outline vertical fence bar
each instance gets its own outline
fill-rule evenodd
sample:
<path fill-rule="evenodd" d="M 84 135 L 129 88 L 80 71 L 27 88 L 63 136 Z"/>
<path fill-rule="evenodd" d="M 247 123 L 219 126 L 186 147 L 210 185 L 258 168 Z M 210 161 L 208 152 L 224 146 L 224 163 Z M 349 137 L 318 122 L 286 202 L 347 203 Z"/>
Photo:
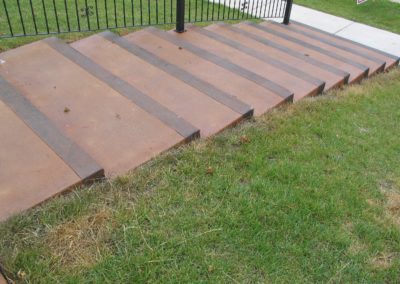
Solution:
<path fill-rule="evenodd" d="M 24 22 L 22 14 L 20 5 L 20 1 L 18 0 L 17 0 L 18 12 L 19 12 L 20 20 L 22 27 L 24 36 L 25 35 L 26 35 L 25 25 Z"/>
<path fill-rule="evenodd" d="M 215 3 L 213 0 L 212 5 L 212 10 L 211 14 L 212 12 L 212 16 L 211 20 L 214 21 L 214 15 Z"/>
<path fill-rule="evenodd" d="M 164 24 L 166 24 L 166 0 L 163 0 L 163 6 L 164 4 L 163 8 L 163 12 Z"/>
<path fill-rule="evenodd" d="M 71 31 L 69 18 L 68 9 L 67 2 L 68 1 L 64 0 L 64 4 L 65 10 L 66 19 L 68 30 L 69 33 Z"/>
<path fill-rule="evenodd" d="M 228 5 L 228 12 L 227 19 L 229 20 L 230 19 L 231 5 L 231 0 L 229 0 Z M 235 2 L 236 4 L 236 1 Z M 235 7 L 235 4 L 234 5 Z"/>
<path fill-rule="evenodd" d="M 81 29 L 80 22 L 79 9 L 78 5 L 77 0 L 75 0 L 75 9 L 77 21 L 78 27 L 78 31 L 82 30 Z M 46 22 L 47 24 L 47 19 Z"/>
<path fill-rule="evenodd" d="M 293 0 L 286 0 L 286 5 L 285 10 L 284 19 L 283 23 L 286 25 L 288 25 L 290 20 L 291 11 L 293 2 Z"/>
<path fill-rule="evenodd" d="M 156 23 L 158 26 L 159 22 L 159 14 L 158 16 L 159 10 L 159 4 L 158 0 L 156 0 L 156 8 L 155 6 L 156 10 Z"/>
<path fill-rule="evenodd" d="M 265 18 L 266 16 L 267 10 L 268 2 L 269 1 L 265 0 L 264 6 L 264 10 L 263 15 L 262 17 Z"/>
<path fill-rule="evenodd" d="M 132 16 L 132 26 L 135 26 L 135 7 L 133 1 L 135 0 L 131 0 L 131 8 L 132 12 L 131 10 Z"/>
<path fill-rule="evenodd" d="M 117 5 L 116 0 L 114 0 L 113 5 L 114 3 L 114 16 L 115 28 L 119 27 L 118 26 L 118 22 L 117 9 Z"/>
<path fill-rule="evenodd" d="M 194 21 L 197 22 L 197 18 L 198 8 L 198 2 L 199 1 L 195 0 L 195 17 Z"/>
<path fill-rule="evenodd" d="M 55 0 L 53 0 L 53 7 L 56 21 L 57 29 L 58 33 L 60 33 L 60 26 L 59 22 L 57 9 L 56 5 Z"/>
<path fill-rule="evenodd" d="M 30 0 L 30 3 L 31 13 L 34 25 L 35 33 L 36 34 L 38 34 L 37 24 L 36 23 L 36 19 L 33 6 L 32 0 Z"/>
<path fill-rule="evenodd" d="M 48 35 L 49 33 L 49 28 L 48 19 L 47 15 L 46 8 L 44 1 L 42 0 L 42 5 L 44 14 L 46 29 Z"/>
<path fill-rule="evenodd" d="M 273 18 L 278 17 L 283 18 L 283 23 L 287 25 L 290 21 L 293 0 L 209 0 L 205 3 L 205 0 L 100 0 L 80 0 L 0 0 L 0 7 L 3 6 L 5 11 L 4 20 L 10 29 L 11 37 L 47 33 L 47 34 L 77 31 L 83 31 L 97 29 L 126 27 L 130 26 L 132 20 L 132 26 L 141 26 L 158 24 L 176 24 L 176 32 L 181 33 L 185 31 L 185 22 L 203 22 L 218 20 L 233 20 L 269 17 Z M 12 20 L 14 16 L 18 21 L 18 26 L 22 31 L 16 33 Z M 10 1 L 14 1 L 15 7 L 11 14 L 8 6 Z M 43 10 L 43 18 L 38 16 L 38 10 Z M 39 19 L 47 25 L 43 28 L 39 24 Z M 101 22 L 105 19 L 99 17 L 105 17 L 106 26 Z M 26 19 L 29 15 L 29 27 Z M 41 6 L 34 6 L 35 1 Z M 24 11 L 25 6 L 31 10 Z M 75 8 L 69 5 L 75 4 Z M 90 2 L 95 6 L 89 6 Z M 135 13 L 137 9 L 137 20 Z M 74 26 L 77 21 L 77 28 Z M 9 37 L 8 34 L 2 37 Z M 34 33 L 29 30 L 34 29 Z M 51 6 L 46 7 L 47 3 Z"/>
<path fill-rule="evenodd" d="M 191 0 L 187 0 L 189 1 L 188 4 L 188 22 L 192 21 L 191 20 Z"/>
<path fill-rule="evenodd" d="M 96 16 L 97 28 L 100 29 L 99 14 L 98 4 L 98 0 L 95 0 L 95 4 Z"/>
<path fill-rule="evenodd" d="M 8 11 L 5 0 L 3 0 L 3 5 L 5 10 L 7 21 L 8 23 L 11 36 L 15 36 L 14 35 L 10 19 Z"/>
<path fill-rule="evenodd" d="M 173 23 L 173 0 L 170 0 L 170 23 Z"/>
<path fill-rule="evenodd" d="M 205 1 L 201 0 L 201 21 L 203 21 L 204 7 L 204 2 Z"/>
<path fill-rule="evenodd" d="M 222 0 L 218 0 L 218 9 L 217 16 L 217 20 L 219 20 L 220 16 L 221 1 Z"/>
<path fill-rule="evenodd" d="M 150 0 L 148 0 L 147 6 L 148 10 L 148 25 L 151 25 L 151 7 Z"/>
<path fill-rule="evenodd" d="M 105 16 L 106 21 L 106 25 L 107 29 L 109 28 L 108 13 L 108 9 L 107 0 L 104 0 Z"/>
<path fill-rule="evenodd" d="M 143 5 L 142 0 L 140 0 L 139 4 L 140 8 L 140 24 L 143 25 Z"/>
<path fill-rule="evenodd" d="M 135 26 L 135 13 L 134 4 L 134 0 L 131 0 L 131 5 L 132 21 L 132 26 Z"/>
<path fill-rule="evenodd" d="M 221 19 L 225 20 L 225 16 L 226 6 L 226 0 L 224 0 L 223 7 L 223 18 Z"/>
<path fill-rule="evenodd" d="M 182 33 L 186 30 L 184 29 L 185 13 L 185 0 L 177 0 L 176 14 L 176 27 L 175 31 L 178 33 Z"/>
<path fill-rule="evenodd" d="M 122 5 L 123 3 L 123 17 L 124 27 L 126 27 L 126 10 L 125 12 L 126 7 L 125 0 L 123 0 Z"/>

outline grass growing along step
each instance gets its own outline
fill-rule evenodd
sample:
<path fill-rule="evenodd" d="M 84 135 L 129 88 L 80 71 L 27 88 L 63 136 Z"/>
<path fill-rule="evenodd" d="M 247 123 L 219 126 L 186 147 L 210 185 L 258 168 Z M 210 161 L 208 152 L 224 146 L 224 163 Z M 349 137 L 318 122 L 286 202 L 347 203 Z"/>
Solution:
<path fill-rule="evenodd" d="M 265 282 L 300 283 L 307 282 L 380 283 L 395 283 L 400 277 L 400 144 L 399 140 L 400 126 L 400 68 L 396 69 L 387 74 L 382 74 L 357 85 L 316 98 L 307 99 L 271 112 L 262 117 L 241 124 L 210 139 L 195 142 L 162 155 L 128 175 L 75 191 L 0 225 L 0 261 L 15 278 L 22 274 L 28 282 L 54 283 L 109 282 L 121 283 L 138 282 L 234 282 L 244 283 Z"/>
<path fill-rule="evenodd" d="M 301 5 L 328 13 L 358 22 L 384 29 L 396 33 L 400 33 L 400 3 L 395 3 L 388 0 L 369 0 L 360 5 L 356 5 L 356 0 L 294 0 L 295 4 Z"/>

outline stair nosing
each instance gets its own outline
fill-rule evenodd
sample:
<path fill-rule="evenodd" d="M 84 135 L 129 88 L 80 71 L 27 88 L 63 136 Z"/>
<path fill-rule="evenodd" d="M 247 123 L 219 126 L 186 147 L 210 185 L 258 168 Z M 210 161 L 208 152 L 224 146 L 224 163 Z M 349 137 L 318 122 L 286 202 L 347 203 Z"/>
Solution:
<path fill-rule="evenodd" d="M 175 45 L 181 46 L 192 53 L 227 70 L 232 72 L 267 89 L 273 92 L 281 97 L 286 100 L 289 98 L 295 96 L 292 92 L 281 86 L 259 75 L 240 66 L 220 57 L 209 52 L 203 49 L 197 47 L 183 40 L 174 37 L 153 27 L 148 27 L 146 30 L 159 37 Z"/>
<path fill-rule="evenodd" d="M 335 59 L 358 68 L 364 72 L 367 70 L 369 71 L 369 67 L 362 64 L 346 58 L 333 52 L 324 49 L 317 46 L 315 46 L 304 41 L 285 34 L 281 32 L 277 31 L 261 25 L 254 25 L 257 29 L 261 30 L 267 33 L 269 33 L 294 43 L 301 45 Z"/>
<path fill-rule="evenodd" d="M 87 153 L 77 144 L 65 135 L 39 110 L 7 80 L 0 75 L 0 100 L 4 102 L 48 147 L 84 181 L 92 179 L 104 177 L 104 169 Z"/>
<path fill-rule="evenodd" d="M 308 32 L 302 30 L 298 30 L 295 28 L 291 28 L 290 26 L 282 25 L 272 21 L 268 21 L 274 25 L 279 25 L 286 29 L 305 36 L 321 42 L 336 48 L 341 49 L 348 52 L 353 53 L 361 57 L 365 58 L 378 64 L 383 65 L 383 69 L 387 61 L 382 61 L 382 60 L 365 53 L 359 50 L 356 50 L 350 47 L 344 46 L 334 42 L 328 39 L 322 38 L 316 35 L 308 33 Z M 378 69 L 382 69 L 382 66 L 379 68 Z"/>
<path fill-rule="evenodd" d="M 132 54 L 138 57 L 157 68 L 163 71 L 194 88 L 204 94 L 216 101 L 245 117 L 253 116 L 253 108 L 232 96 L 220 90 L 177 66 L 166 61 L 155 54 L 150 52 L 139 46 L 109 31 L 104 32 L 98 34 L 98 35 L 122 48 Z"/>
<path fill-rule="evenodd" d="M 318 86 L 320 92 L 324 91 L 325 82 L 307 73 L 300 70 L 295 67 L 275 59 L 269 56 L 260 53 L 256 50 L 243 45 L 228 38 L 211 31 L 194 26 L 193 30 L 201 34 L 219 42 L 227 45 L 237 50 L 246 54 L 246 55 L 254 57 L 259 60 L 263 62 L 267 63 L 292 75 L 317 86 Z"/>
<path fill-rule="evenodd" d="M 389 53 L 360 43 L 343 37 L 341 37 L 335 34 L 332 34 L 328 32 L 321 30 L 305 24 L 301 23 L 297 21 L 291 20 L 294 23 L 302 26 L 311 30 L 312 30 L 323 33 L 323 34 L 328 35 L 353 44 L 367 49 L 371 51 L 379 53 L 392 59 L 398 64 L 400 60 L 400 57 Z"/>
<path fill-rule="evenodd" d="M 45 43 L 56 51 L 70 60 L 104 83 L 135 104 L 146 112 L 155 117 L 169 127 L 173 129 L 187 140 L 198 138 L 200 136 L 199 131 L 201 131 L 182 118 L 178 116 L 173 112 L 137 89 L 125 81 L 116 76 L 76 50 L 58 38 L 51 37 L 43 40 Z"/>
<path fill-rule="evenodd" d="M 347 83 L 350 76 L 349 72 L 344 71 L 333 66 L 325 63 L 314 58 L 306 57 L 301 53 L 287 47 L 278 44 L 272 41 L 251 33 L 247 33 L 240 28 L 223 23 L 217 23 L 220 25 L 244 36 L 246 36 L 260 43 L 280 51 L 285 52 L 292 56 L 302 60 L 317 67 L 322 68 L 327 71 L 342 77 L 345 79 L 345 83 Z M 251 25 L 254 23 L 243 22 L 244 24 Z"/>

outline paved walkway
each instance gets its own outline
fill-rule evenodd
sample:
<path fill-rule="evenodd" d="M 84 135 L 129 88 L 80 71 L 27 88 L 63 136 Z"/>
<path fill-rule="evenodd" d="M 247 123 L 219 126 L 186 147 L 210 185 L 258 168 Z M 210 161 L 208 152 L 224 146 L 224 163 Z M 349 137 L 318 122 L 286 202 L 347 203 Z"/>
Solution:
<path fill-rule="evenodd" d="M 360 43 L 392 54 L 400 57 L 400 35 L 359 23 L 318 11 L 298 5 L 293 5 L 291 17 L 292 20 L 311 26 L 336 35 L 348 39 L 355 41 Z"/>

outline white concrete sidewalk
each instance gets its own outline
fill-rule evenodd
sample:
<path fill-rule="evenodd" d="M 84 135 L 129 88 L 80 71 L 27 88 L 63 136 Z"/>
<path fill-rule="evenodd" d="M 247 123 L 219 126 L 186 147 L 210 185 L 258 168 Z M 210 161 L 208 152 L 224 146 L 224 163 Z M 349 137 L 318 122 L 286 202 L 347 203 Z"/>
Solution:
<path fill-rule="evenodd" d="M 314 27 L 347 39 L 355 41 L 360 43 L 397 56 L 400 56 L 400 35 L 380 29 L 379 29 L 342 18 L 301 6 L 297 5 L 293 5 L 291 19 L 304 24 Z"/>

